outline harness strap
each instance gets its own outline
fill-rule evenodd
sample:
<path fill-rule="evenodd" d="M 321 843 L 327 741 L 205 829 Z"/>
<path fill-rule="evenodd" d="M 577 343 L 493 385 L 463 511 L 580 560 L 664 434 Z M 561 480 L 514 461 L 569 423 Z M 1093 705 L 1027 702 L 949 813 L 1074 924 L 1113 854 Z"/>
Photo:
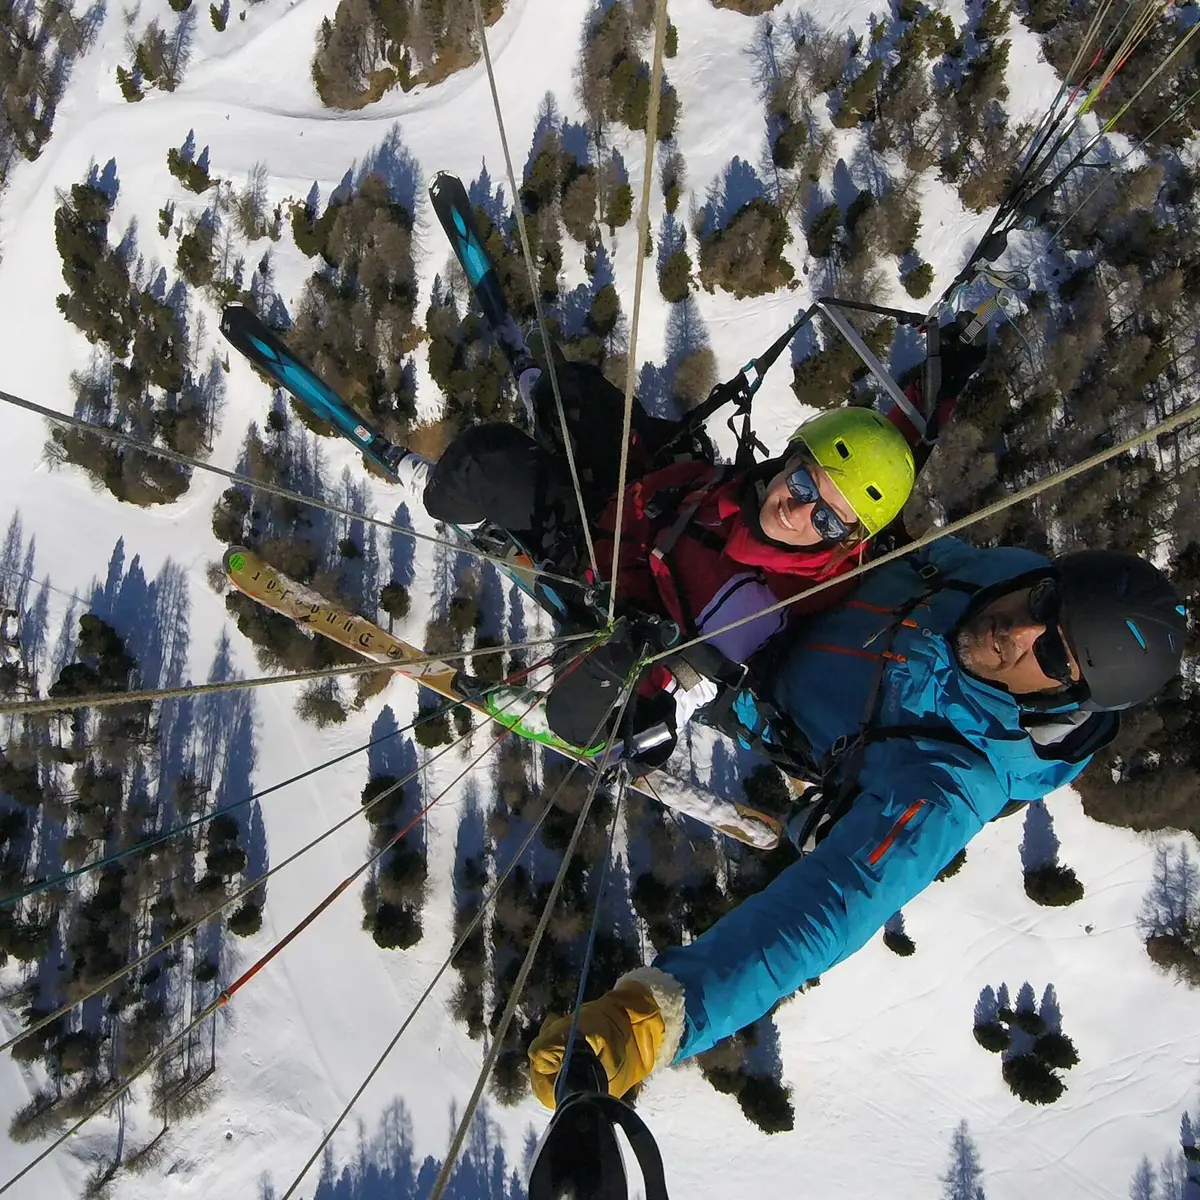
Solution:
<path fill-rule="evenodd" d="M 915 624 L 907 619 L 912 611 L 928 602 L 932 595 L 945 588 L 973 594 L 979 590 L 978 585 L 943 577 L 935 564 L 926 561 L 919 572 L 928 585 L 923 592 L 893 611 L 893 620 L 882 633 L 885 645 L 878 653 L 878 664 L 856 735 L 837 738 L 823 759 L 820 775 L 821 796 L 802 829 L 797 843 L 803 847 L 812 836 L 818 843 L 850 809 L 858 797 L 858 775 L 868 745 L 892 738 L 923 737 L 965 747 L 983 755 L 954 725 L 926 725 L 917 723 L 881 725 L 876 721 L 876 709 L 887 663 L 892 660 L 904 661 L 902 657 L 891 652 L 891 647 L 900 628 Z M 857 607 L 870 609 L 874 607 L 861 602 L 850 601 Z"/>
<path fill-rule="evenodd" d="M 669 611 L 676 613 L 689 638 L 698 632 L 691 607 L 687 600 L 685 589 L 681 588 L 674 564 L 672 553 L 679 539 L 693 522 L 696 513 L 713 490 L 728 478 L 728 468 L 715 467 L 705 481 L 691 493 L 672 524 L 665 532 L 653 539 L 649 554 L 652 575 L 659 587 L 663 600 Z M 661 564 L 661 570 L 655 570 L 655 563 Z"/>
<path fill-rule="evenodd" d="M 894 653 L 892 647 L 898 632 L 907 624 L 910 613 L 927 602 L 935 592 L 955 581 L 943 580 L 935 564 L 928 562 L 919 570 L 928 587 L 892 611 L 893 619 L 876 637 L 883 636 L 883 647 L 875 653 L 877 662 L 857 732 L 852 736 L 844 735 L 836 739 L 824 757 L 820 769 L 821 799 L 816 803 L 802 830 L 798 843 L 803 847 L 811 835 L 821 840 L 832 826 L 848 812 L 858 796 L 858 776 L 868 744 L 895 736 L 911 736 L 915 728 L 924 732 L 926 727 L 907 725 L 880 726 L 876 720 L 876 711 L 884 677 L 889 661 L 905 661 L 903 657 Z M 947 740 L 967 740 L 951 726 L 946 726 Z M 930 736 L 940 736 L 931 730 Z M 823 826 L 818 836 L 818 826 Z"/>

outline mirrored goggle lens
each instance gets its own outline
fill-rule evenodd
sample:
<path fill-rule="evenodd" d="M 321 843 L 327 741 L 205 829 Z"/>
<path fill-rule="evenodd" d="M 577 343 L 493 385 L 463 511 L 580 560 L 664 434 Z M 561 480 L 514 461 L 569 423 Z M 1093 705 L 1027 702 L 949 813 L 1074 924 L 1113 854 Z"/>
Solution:
<path fill-rule="evenodd" d="M 787 477 L 787 486 L 792 497 L 799 503 L 815 505 L 812 515 L 813 525 L 817 532 L 824 540 L 834 542 L 842 540 L 848 536 L 850 529 L 825 502 L 814 479 L 805 467 L 799 466 Z"/>
<path fill-rule="evenodd" d="M 1047 628 L 1046 632 L 1039 636 L 1033 646 L 1034 654 L 1039 666 L 1048 677 L 1064 683 L 1071 682 L 1071 669 L 1067 650 L 1056 625 Z"/>
<path fill-rule="evenodd" d="M 828 507 L 822 503 L 817 505 L 814 509 L 812 516 L 813 526 L 825 541 L 841 541 L 850 533 L 849 527 Z"/>
<path fill-rule="evenodd" d="M 1072 681 L 1069 654 L 1059 629 L 1061 610 L 1061 593 L 1057 580 L 1047 577 L 1034 585 L 1030 592 L 1028 604 L 1031 617 L 1035 622 L 1046 625 L 1046 630 L 1035 642 L 1033 647 L 1035 658 L 1042 670 L 1048 677 L 1064 683 Z"/>
<path fill-rule="evenodd" d="M 801 466 L 792 471 L 787 478 L 787 486 L 791 495 L 798 503 L 814 503 L 821 499 L 818 487 L 806 468 Z"/>

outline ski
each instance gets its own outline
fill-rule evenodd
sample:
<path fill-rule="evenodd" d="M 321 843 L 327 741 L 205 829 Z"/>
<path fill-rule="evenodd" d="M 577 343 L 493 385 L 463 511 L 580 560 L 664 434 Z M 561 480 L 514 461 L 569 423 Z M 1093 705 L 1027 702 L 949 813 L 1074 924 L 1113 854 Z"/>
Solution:
<path fill-rule="evenodd" d="M 471 287 L 487 324 L 502 347 L 514 376 L 519 376 L 522 370 L 534 364 L 524 337 L 512 314 L 494 263 L 486 248 L 474 217 L 471 204 L 463 183 L 453 174 L 438 172 L 428 189 L 433 207 Z"/>
<path fill-rule="evenodd" d="M 224 568 L 231 584 L 254 601 L 368 659 L 403 674 L 445 698 L 463 704 L 487 719 L 497 720 L 513 732 L 585 764 L 603 748 L 583 752 L 561 740 L 546 728 L 538 712 L 527 713 L 523 700 L 535 701 L 538 694 L 530 690 L 507 687 L 489 696 L 475 696 L 461 689 L 459 671 L 450 663 L 429 660 L 421 650 L 282 574 L 249 549 L 231 546 L 224 555 Z M 661 770 L 654 770 L 631 784 L 636 790 L 735 839 L 759 849 L 769 850 L 778 846 L 783 830 L 776 818 L 748 806 L 722 798 L 702 787 L 681 780 Z"/>
<path fill-rule="evenodd" d="M 392 481 L 397 483 L 397 466 L 407 452 L 374 429 L 304 363 L 299 360 L 282 339 L 246 307 L 232 304 L 222 309 L 221 333 L 243 357 L 320 419 L 332 426 Z M 455 527 L 455 532 L 473 547 L 503 560 L 505 573 L 553 617 L 562 618 L 569 608 L 556 591 L 537 576 L 531 556 L 505 531 L 489 524 L 469 533 Z"/>

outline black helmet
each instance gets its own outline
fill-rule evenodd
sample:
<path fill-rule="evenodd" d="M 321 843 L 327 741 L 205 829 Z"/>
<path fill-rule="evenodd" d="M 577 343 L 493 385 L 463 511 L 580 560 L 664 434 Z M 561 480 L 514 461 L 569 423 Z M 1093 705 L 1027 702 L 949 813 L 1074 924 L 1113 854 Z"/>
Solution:
<path fill-rule="evenodd" d="M 1106 549 L 1068 554 L 1054 561 L 1062 591 L 1061 624 L 1082 671 L 1092 707 L 1107 710 L 1126 708 L 1151 698 L 1178 673 L 1186 636 L 1186 610 L 1174 588 L 1152 564 L 1135 555 Z"/>

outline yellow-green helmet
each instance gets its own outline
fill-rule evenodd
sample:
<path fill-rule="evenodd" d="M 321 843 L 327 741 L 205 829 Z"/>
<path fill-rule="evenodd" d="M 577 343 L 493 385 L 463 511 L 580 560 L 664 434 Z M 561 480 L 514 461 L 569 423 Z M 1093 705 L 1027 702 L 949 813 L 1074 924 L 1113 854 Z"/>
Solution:
<path fill-rule="evenodd" d="M 800 441 L 817 464 L 826 470 L 871 537 L 886 527 L 901 511 L 911 492 L 915 477 L 912 451 L 901 433 L 887 418 L 873 408 L 845 407 L 825 412 L 806 422 L 793 433 L 788 442 Z"/>

